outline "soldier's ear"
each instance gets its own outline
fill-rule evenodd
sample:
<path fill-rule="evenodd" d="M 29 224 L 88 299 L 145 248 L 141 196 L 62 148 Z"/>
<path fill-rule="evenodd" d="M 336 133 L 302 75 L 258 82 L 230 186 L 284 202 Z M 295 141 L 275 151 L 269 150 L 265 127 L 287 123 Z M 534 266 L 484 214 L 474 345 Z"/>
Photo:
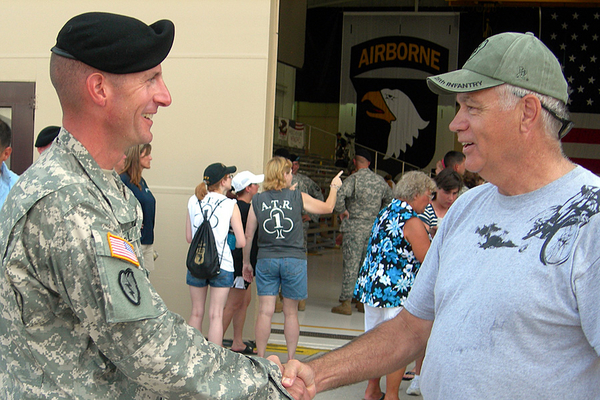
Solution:
<path fill-rule="evenodd" d="M 92 74 L 87 77 L 86 82 L 86 89 L 90 97 L 95 104 L 102 106 L 106 105 L 108 94 L 106 86 L 106 77 L 102 74 L 97 72 Z"/>

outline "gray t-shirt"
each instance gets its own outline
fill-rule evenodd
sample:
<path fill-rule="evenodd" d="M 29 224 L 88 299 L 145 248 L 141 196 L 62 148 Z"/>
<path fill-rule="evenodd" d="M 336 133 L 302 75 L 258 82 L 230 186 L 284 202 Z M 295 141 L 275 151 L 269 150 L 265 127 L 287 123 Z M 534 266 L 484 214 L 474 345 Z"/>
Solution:
<path fill-rule="evenodd" d="M 536 191 L 518 196 L 502 196 L 491 183 L 472 189 L 459 198 L 446 214 L 404 306 L 414 316 L 434 321 L 422 371 L 421 389 L 425 399 L 600 399 L 600 247 L 597 243 L 600 230 L 599 204 L 600 179 L 585 169 L 578 167 L 561 178 Z"/>
<path fill-rule="evenodd" d="M 284 190 L 271 190 L 255 195 L 252 200 L 252 204 L 258 223 L 257 231 L 258 237 L 258 259 L 269 258 L 291 258 L 306 259 L 306 250 L 304 244 L 304 234 L 302 224 L 303 199 L 299 190 L 282 189 Z"/>

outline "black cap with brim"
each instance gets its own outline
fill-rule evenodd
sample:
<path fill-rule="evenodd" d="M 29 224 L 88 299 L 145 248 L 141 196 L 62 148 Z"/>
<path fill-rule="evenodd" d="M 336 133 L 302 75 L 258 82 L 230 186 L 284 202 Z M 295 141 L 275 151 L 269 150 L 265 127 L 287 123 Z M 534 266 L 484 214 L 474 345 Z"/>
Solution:
<path fill-rule="evenodd" d="M 230 166 L 228 167 L 221 163 L 213 163 L 206 168 L 204 172 L 204 180 L 207 186 L 210 186 L 217 183 L 227 175 L 236 172 L 237 168 L 234 166 Z"/>
<path fill-rule="evenodd" d="M 39 148 L 44 147 L 52 143 L 52 142 L 58 135 L 60 131 L 60 127 L 56 126 L 48 126 L 40 131 L 37 138 L 34 147 Z"/>
<path fill-rule="evenodd" d="M 168 20 L 160 20 L 149 26 L 134 18 L 116 14 L 97 12 L 91 12 L 75 16 L 65 24 L 58 34 L 56 44 L 50 51 L 60 56 L 80 61 L 101 71 L 117 74 L 124 74 L 145 71 L 157 66 L 166 58 L 172 46 L 174 38 L 174 24 Z"/>

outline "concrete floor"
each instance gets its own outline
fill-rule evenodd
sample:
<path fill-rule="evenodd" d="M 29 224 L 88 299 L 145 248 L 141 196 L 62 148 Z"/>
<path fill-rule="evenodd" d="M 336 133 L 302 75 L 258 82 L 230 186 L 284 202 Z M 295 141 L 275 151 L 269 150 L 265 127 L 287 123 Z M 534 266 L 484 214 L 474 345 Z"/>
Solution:
<path fill-rule="evenodd" d="M 309 254 L 308 261 L 308 285 L 309 295 L 304 312 L 299 312 L 300 334 L 296 358 L 300 360 L 306 360 L 346 344 L 350 340 L 364 332 L 364 314 L 358 313 L 355 309 L 351 316 L 340 315 L 331 313 L 331 307 L 337 306 L 342 277 L 342 258 L 340 249 L 326 249 L 315 254 Z M 276 354 L 285 362 L 288 357 L 282 332 L 283 328 L 283 313 L 273 315 L 272 330 L 266 355 Z M 362 399 L 367 385 L 367 381 L 317 394 L 316 399 L 321 400 L 343 400 Z M 405 380 L 400 387 L 399 399 L 420 399 L 422 396 L 408 396 L 405 392 L 411 382 Z M 380 384 L 385 392 L 385 377 Z"/>

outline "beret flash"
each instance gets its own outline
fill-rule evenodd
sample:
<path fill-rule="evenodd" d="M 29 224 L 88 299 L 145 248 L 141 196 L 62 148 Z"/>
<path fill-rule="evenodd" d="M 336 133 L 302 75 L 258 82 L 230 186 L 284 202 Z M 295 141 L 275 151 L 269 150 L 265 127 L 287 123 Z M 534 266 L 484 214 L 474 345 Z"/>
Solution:
<path fill-rule="evenodd" d="M 75 16 L 66 23 L 58 34 L 56 45 L 50 50 L 60 56 L 80 61 L 101 71 L 117 74 L 124 74 L 144 71 L 156 67 L 166 58 L 172 46 L 174 38 L 174 24 L 168 20 L 160 20 L 149 26 L 137 19 L 117 14 L 97 12 L 91 12 Z"/>

